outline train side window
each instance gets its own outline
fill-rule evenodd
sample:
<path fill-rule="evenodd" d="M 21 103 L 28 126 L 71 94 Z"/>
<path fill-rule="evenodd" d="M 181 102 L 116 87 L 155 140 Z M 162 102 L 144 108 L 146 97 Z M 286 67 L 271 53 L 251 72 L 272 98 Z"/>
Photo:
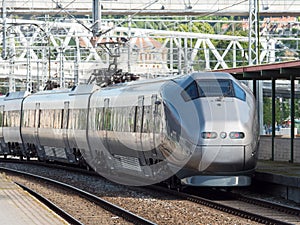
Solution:
<path fill-rule="evenodd" d="M 14 127 L 15 122 L 15 118 L 14 111 L 9 111 L 9 125 L 8 123 L 9 127 Z"/>
<path fill-rule="evenodd" d="M 67 127 L 65 126 L 64 125 L 64 118 L 65 112 L 64 114 L 64 109 L 62 109 L 61 112 L 62 117 L 61 120 L 61 126 L 60 127 L 61 129 L 65 129 Z"/>
<path fill-rule="evenodd" d="M 78 129 L 79 127 L 79 122 L 80 124 L 79 120 L 80 116 L 79 115 L 79 110 L 77 109 L 73 109 L 74 123 L 74 129 Z"/>
<path fill-rule="evenodd" d="M 86 129 L 87 121 L 87 113 L 86 109 L 73 109 L 73 118 L 74 122 L 73 120 L 74 129 L 78 129 L 82 130 Z"/>
<path fill-rule="evenodd" d="M 53 128 L 58 129 L 62 128 L 61 127 L 62 121 L 62 111 L 60 110 L 52 110 L 53 120 Z"/>
<path fill-rule="evenodd" d="M 167 127 L 167 131 L 171 138 L 172 138 L 177 141 L 179 141 L 181 134 L 181 127 L 182 121 L 181 123 L 181 118 L 175 106 L 171 104 L 164 104 L 164 109 L 167 115 L 168 115 L 166 118 Z"/>
<path fill-rule="evenodd" d="M 134 113 L 132 112 L 132 108 L 128 107 L 124 107 L 123 109 L 124 115 L 123 113 L 124 119 L 124 131 L 127 132 L 131 132 L 133 127 L 134 126 L 130 124 L 134 124 L 133 118 Z"/>
<path fill-rule="evenodd" d="M 7 127 L 8 123 L 7 122 L 8 117 L 7 119 L 7 111 L 4 111 L 3 114 L 3 127 Z"/>
<path fill-rule="evenodd" d="M 136 123 L 134 132 L 140 132 L 142 131 L 143 123 L 143 106 L 137 106 L 136 109 Z"/>
<path fill-rule="evenodd" d="M 53 120 L 51 113 L 51 111 L 47 109 L 43 109 L 42 111 L 41 109 L 40 125 L 41 128 L 51 128 L 52 126 L 51 120 Z"/>
<path fill-rule="evenodd" d="M 28 125 L 28 111 L 27 110 L 23 110 L 22 113 L 22 119 L 21 126 L 23 127 L 27 127 Z"/>
<path fill-rule="evenodd" d="M 40 107 L 40 103 L 36 103 L 35 107 L 35 111 L 34 109 L 33 112 L 34 123 L 33 127 L 40 128 L 41 112 Z"/>
<path fill-rule="evenodd" d="M 153 132 L 153 121 L 151 120 L 152 118 L 152 106 L 144 106 L 144 119 L 142 132 L 145 133 L 149 133 Z"/>
<path fill-rule="evenodd" d="M 40 127 L 41 129 L 44 125 L 43 111 L 44 110 L 40 110 Z"/>
<path fill-rule="evenodd" d="M 28 127 L 34 127 L 35 125 L 35 110 L 29 110 L 27 115 L 28 117 Z"/>
<path fill-rule="evenodd" d="M 199 92 L 197 84 L 194 80 L 193 82 L 186 87 L 181 93 L 181 95 L 185 101 L 189 101 L 194 99 L 199 98 Z"/>
<path fill-rule="evenodd" d="M 4 114 L 3 116 L 4 112 L 4 106 L 0 106 L 0 127 L 3 127 L 4 118 Z"/>
<path fill-rule="evenodd" d="M 119 113 L 120 127 L 120 131 L 127 131 L 126 121 L 126 117 L 127 117 L 125 113 L 124 114 L 125 110 L 125 107 L 120 107 L 119 109 Z"/>
<path fill-rule="evenodd" d="M 111 130 L 116 131 L 117 129 L 117 123 L 118 125 L 117 116 L 117 111 L 116 109 L 118 108 L 112 107 L 111 110 Z"/>
<path fill-rule="evenodd" d="M 65 102 L 64 103 L 64 109 L 61 110 L 62 119 L 61 120 L 61 128 L 66 129 L 68 129 L 69 124 L 68 126 L 68 124 L 69 120 L 68 122 L 69 112 L 69 104 L 71 104 L 67 101 Z"/>
<path fill-rule="evenodd" d="M 35 111 L 33 110 L 25 110 L 23 111 L 22 120 L 22 126 L 25 127 L 34 127 L 35 123 L 34 117 L 35 115 Z"/>
<path fill-rule="evenodd" d="M 87 127 L 87 109 L 80 109 L 80 128 L 81 130 L 85 130 Z"/>
<path fill-rule="evenodd" d="M 112 111 L 111 108 L 105 108 L 104 113 L 104 130 L 111 131 L 112 129 L 112 123 L 111 119 L 112 115 Z"/>
<path fill-rule="evenodd" d="M 104 115 L 103 117 L 104 113 L 104 108 L 99 108 L 97 111 L 97 117 L 96 117 L 98 122 L 97 125 L 97 130 L 103 130 L 104 122 Z"/>
<path fill-rule="evenodd" d="M 74 118 L 74 110 L 73 109 L 69 109 L 69 113 L 68 122 L 69 129 L 74 129 L 74 121 L 75 123 Z"/>
<path fill-rule="evenodd" d="M 131 132 L 135 132 L 135 127 L 136 121 L 135 123 L 136 117 L 136 107 L 131 107 L 130 109 L 129 107 L 128 120 L 128 124 L 129 130 L 127 131 Z"/>
<path fill-rule="evenodd" d="M 93 114 L 92 118 L 94 118 L 92 122 L 91 121 L 92 125 L 91 127 L 95 130 L 102 130 L 103 128 L 103 108 L 96 108 L 92 109 L 92 116 Z"/>
<path fill-rule="evenodd" d="M 5 125 L 3 126 L 7 127 L 10 127 L 10 117 L 11 119 L 10 112 L 8 111 L 6 111 L 4 115 L 5 117 Z"/>
<path fill-rule="evenodd" d="M 40 123 L 41 117 L 41 110 L 40 109 L 36 109 L 39 110 L 35 113 L 37 113 L 35 117 L 36 117 L 36 119 L 37 127 L 40 128 L 41 126 L 41 121 Z"/>
<path fill-rule="evenodd" d="M 68 121 L 68 125 L 67 125 L 69 129 L 78 129 L 82 130 L 86 129 L 87 123 L 87 109 L 69 109 L 68 116 L 69 117 Z"/>
<path fill-rule="evenodd" d="M 113 130 L 116 131 L 124 131 L 124 119 L 123 108 L 121 107 L 116 107 L 112 110 L 114 111 L 113 115 L 114 114 L 113 120 L 114 122 Z"/>
<path fill-rule="evenodd" d="M 236 97 L 237 98 L 243 101 L 246 101 L 246 93 L 235 83 L 233 83 L 235 95 Z"/>
<path fill-rule="evenodd" d="M 7 111 L 6 116 L 7 116 L 6 119 L 6 126 L 11 127 L 19 127 L 20 123 L 20 111 L 16 110 L 12 111 Z"/>
<path fill-rule="evenodd" d="M 123 124 L 122 109 L 121 107 L 116 107 L 115 109 L 114 107 L 115 113 L 114 127 L 114 131 L 123 131 Z"/>
<path fill-rule="evenodd" d="M 134 132 L 138 132 L 138 133 L 142 132 L 144 116 L 144 96 L 139 96 L 138 99 L 138 106 L 136 106 L 136 114 L 135 119 L 136 117 L 135 123 L 135 127 Z"/>

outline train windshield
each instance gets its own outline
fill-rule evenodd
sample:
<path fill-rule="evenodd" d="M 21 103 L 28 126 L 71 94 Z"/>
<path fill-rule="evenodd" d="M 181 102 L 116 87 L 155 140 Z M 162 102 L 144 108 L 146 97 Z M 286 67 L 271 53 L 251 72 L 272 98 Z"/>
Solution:
<path fill-rule="evenodd" d="M 218 96 L 225 97 L 235 97 L 235 95 L 233 87 L 231 80 L 226 79 L 219 79 L 217 80 L 197 80 L 197 83 L 199 91 L 199 97 L 220 97 Z"/>
<path fill-rule="evenodd" d="M 199 79 L 194 81 L 189 85 L 188 85 L 182 93 L 182 97 L 187 101 L 203 97 L 234 97 L 239 99 L 245 101 L 246 97 L 245 91 L 236 84 L 236 83 L 229 79 Z"/>

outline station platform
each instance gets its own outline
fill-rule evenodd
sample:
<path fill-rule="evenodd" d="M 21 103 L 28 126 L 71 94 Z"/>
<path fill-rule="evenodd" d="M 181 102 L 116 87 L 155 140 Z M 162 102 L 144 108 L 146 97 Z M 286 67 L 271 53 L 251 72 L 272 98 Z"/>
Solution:
<path fill-rule="evenodd" d="M 53 212 L 43 204 L 29 194 L 17 185 L 5 178 L 5 174 L 0 174 L 0 211 L 1 225 L 64 225 L 69 224 Z"/>
<path fill-rule="evenodd" d="M 255 175 L 253 179 L 253 185 L 256 189 L 259 188 L 264 192 L 277 196 L 279 196 L 289 200 L 291 200 L 297 203 L 300 203 L 300 164 L 298 163 L 281 162 L 275 161 L 269 161 L 259 160 L 257 164 Z"/>

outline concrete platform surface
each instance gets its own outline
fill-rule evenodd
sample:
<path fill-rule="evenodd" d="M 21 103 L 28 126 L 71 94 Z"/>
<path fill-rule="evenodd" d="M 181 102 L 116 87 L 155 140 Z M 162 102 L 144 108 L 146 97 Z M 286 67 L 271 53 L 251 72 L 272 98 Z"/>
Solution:
<path fill-rule="evenodd" d="M 298 163 L 294 163 L 275 161 L 259 160 L 257 164 L 257 167 L 256 171 L 259 172 L 270 173 L 284 176 L 293 177 L 300 177 L 300 164 Z"/>
<path fill-rule="evenodd" d="M 256 173 L 253 179 L 253 185 L 260 190 L 273 195 L 282 197 L 286 199 L 291 200 L 297 203 L 300 203 L 300 163 L 293 163 L 273 161 L 264 161 L 260 160 L 257 165 Z"/>
<path fill-rule="evenodd" d="M 0 174 L 0 211 L 1 225 L 37 225 L 64 225 L 69 224 L 65 221 L 39 201 L 28 193 L 12 182 L 6 179 L 4 174 Z"/>

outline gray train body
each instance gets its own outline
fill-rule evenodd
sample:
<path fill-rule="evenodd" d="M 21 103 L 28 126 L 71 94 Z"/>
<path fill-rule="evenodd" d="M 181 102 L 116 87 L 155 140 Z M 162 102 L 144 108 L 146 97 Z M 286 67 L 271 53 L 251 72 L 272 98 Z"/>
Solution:
<path fill-rule="evenodd" d="M 226 73 L 214 73 L 206 72 L 171 78 L 165 78 L 138 81 L 115 85 L 101 89 L 95 85 L 80 85 L 72 89 L 45 91 L 33 94 L 22 92 L 10 93 L 0 99 L 0 136 L 1 148 L 0 153 L 4 155 L 17 155 L 28 158 L 37 157 L 41 160 L 51 160 L 77 164 L 86 163 L 97 172 L 112 180 L 129 185 L 144 185 L 165 181 L 173 185 L 182 184 L 196 186 L 245 186 L 250 185 L 252 175 L 256 166 L 258 142 L 258 124 L 256 114 L 255 100 L 251 92 L 242 84 Z"/>

